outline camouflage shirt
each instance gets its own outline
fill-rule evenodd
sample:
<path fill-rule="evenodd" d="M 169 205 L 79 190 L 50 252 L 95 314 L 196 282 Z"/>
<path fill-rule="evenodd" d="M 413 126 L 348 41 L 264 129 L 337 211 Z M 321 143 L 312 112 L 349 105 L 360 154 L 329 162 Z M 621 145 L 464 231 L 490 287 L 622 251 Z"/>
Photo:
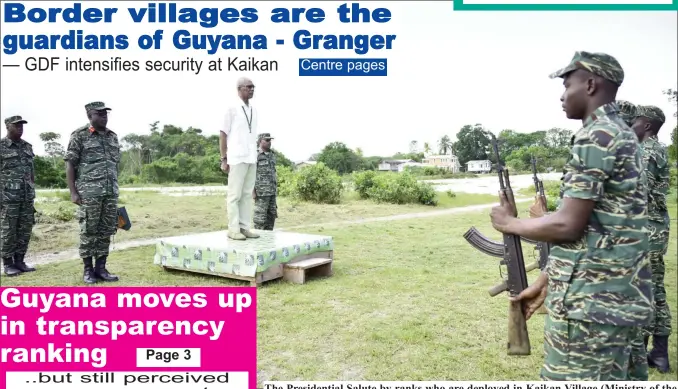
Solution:
<path fill-rule="evenodd" d="M 257 158 L 255 190 L 257 196 L 273 196 L 277 195 L 277 184 L 276 161 L 276 157 L 273 151 L 265 151 L 259 150 Z"/>
<path fill-rule="evenodd" d="M 0 191 L 2 191 L 1 202 L 15 202 L 32 201 L 35 199 L 34 166 L 34 153 L 31 144 L 21 139 L 15 142 L 6 137 L 0 140 Z"/>
<path fill-rule="evenodd" d="M 72 163 L 76 170 L 76 188 L 81 198 L 90 198 L 109 195 L 118 197 L 119 193 L 117 174 L 117 170 L 121 154 L 117 136 L 113 131 L 107 130 L 102 134 L 87 125 L 80 128 L 72 133 L 70 139 L 64 160 Z"/>
<path fill-rule="evenodd" d="M 649 221 L 661 224 L 665 224 L 666 229 L 669 227 L 669 220 L 666 202 L 666 196 L 669 190 L 670 170 L 666 148 L 660 144 L 656 135 L 646 140 L 643 144 L 644 155 L 644 165 L 646 170 L 648 186 L 648 213 Z"/>
<path fill-rule="evenodd" d="M 641 179 L 642 163 L 641 153 L 636 134 L 617 116 L 618 108 L 614 102 L 600 107 L 584 120 L 584 126 L 572 138 L 571 158 L 565 166 L 565 173 L 561 186 L 561 196 L 567 198 L 593 200 L 595 204 L 583 237 L 575 242 L 563 244 L 553 244 L 546 271 L 549 277 L 546 305 L 552 315 L 561 318 L 624 326 L 638 326 L 646 324 L 651 316 L 653 301 L 649 260 L 645 254 L 648 248 L 646 192 Z"/>

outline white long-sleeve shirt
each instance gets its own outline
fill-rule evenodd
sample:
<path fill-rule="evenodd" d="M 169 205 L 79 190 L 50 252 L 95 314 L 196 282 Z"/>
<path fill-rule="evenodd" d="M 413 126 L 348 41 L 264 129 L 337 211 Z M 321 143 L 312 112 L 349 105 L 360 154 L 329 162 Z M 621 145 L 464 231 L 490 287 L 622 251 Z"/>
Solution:
<path fill-rule="evenodd" d="M 225 120 L 224 127 L 221 131 L 227 135 L 227 161 L 229 165 L 235 165 L 241 163 L 249 163 L 254 164 L 257 160 L 258 116 L 258 112 L 251 102 L 247 105 L 239 99 L 229 107 L 225 116 Z"/>

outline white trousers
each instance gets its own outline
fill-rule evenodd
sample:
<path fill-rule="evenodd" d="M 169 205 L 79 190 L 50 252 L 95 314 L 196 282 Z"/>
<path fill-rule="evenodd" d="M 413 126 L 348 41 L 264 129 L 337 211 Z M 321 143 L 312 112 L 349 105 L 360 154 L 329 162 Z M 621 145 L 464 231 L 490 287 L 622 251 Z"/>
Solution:
<path fill-rule="evenodd" d="M 240 232 L 240 229 L 250 230 L 253 216 L 253 199 L 252 194 L 255 186 L 256 170 L 256 164 L 241 163 L 229 166 L 227 193 L 227 204 L 228 226 L 230 232 Z"/>

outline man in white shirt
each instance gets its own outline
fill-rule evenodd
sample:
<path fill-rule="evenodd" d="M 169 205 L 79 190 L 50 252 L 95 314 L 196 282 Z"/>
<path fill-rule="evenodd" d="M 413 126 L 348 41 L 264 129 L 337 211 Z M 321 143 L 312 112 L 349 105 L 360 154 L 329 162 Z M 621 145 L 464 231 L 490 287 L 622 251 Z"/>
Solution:
<path fill-rule="evenodd" d="M 250 231 L 253 212 L 253 193 L 256 175 L 258 124 L 258 114 L 256 109 L 251 105 L 250 101 L 254 93 L 254 86 L 251 80 L 242 78 L 237 81 L 238 100 L 228 108 L 225 120 L 225 125 L 220 134 L 221 169 L 228 174 L 227 202 L 228 224 L 228 238 L 236 240 L 244 240 L 248 238 L 258 238 L 259 235 Z"/>

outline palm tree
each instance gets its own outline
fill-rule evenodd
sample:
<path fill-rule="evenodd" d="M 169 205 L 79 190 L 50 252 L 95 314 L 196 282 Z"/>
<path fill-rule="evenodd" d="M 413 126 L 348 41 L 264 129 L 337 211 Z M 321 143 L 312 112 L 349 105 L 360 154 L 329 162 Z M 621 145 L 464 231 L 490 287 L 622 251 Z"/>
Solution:
<path fill-rule="evenodd" d="M 439 152 L 442 155 L 447 155 L 449 151 L 450 153 L 452 150 L 453 145 L 451 140 L 448 135 L 444 135 L 438 142 L 438 146 Z"/>
<path fill-rule="evenodd" d="M 424 145 L 424 152 L 426 155 L 430 154 L 431 150 L 430 146 L 428 142 L 425 142 Z"/>

